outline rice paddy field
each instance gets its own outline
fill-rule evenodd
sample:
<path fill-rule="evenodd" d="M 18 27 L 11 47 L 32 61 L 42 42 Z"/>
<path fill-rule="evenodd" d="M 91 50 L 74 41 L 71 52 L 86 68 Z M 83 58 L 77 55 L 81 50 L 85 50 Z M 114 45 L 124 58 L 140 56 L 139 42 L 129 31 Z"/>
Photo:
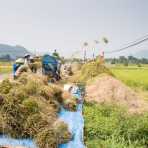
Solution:
<path fill-rule="evenodd" d="M 12 63 L 10 62 L 0 62 L 0 74 L 11 73 L 12 71 Z"/>
<path fill-rule="evenodd" d="M 133 87 L 134 88 L 140 88 L 144 90 L 148 90 L 148 65 L 142 67 L 130 66 L 127 67 L 119 66 L 111 68 L 111 70 L 116 77 L 121 80 L 129 86 Z"/>

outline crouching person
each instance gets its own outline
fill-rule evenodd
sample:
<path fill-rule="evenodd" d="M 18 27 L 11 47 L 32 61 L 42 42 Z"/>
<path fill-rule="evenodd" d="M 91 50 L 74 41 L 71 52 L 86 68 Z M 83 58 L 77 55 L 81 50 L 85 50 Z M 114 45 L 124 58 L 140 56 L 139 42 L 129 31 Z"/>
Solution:
<path fill-rule="evenodd" d="M 16 79 L 24 72 L 31 72 L 28 61 L 29 61 L 29 55 L 25 55 L 25 56 L 26 57 L 17 59 L 13 65 L 13 73 L 14 79 Z"/>

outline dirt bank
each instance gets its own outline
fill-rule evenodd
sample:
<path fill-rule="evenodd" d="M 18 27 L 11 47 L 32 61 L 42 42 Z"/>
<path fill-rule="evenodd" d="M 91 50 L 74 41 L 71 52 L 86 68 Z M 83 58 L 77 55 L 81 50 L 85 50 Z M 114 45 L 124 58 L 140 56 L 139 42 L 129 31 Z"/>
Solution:
<path fill-rule="evenodd" d="M 103 76 L 99 78 L 97 78 L 94 82 L 87 86 L 86 87 L 86 100 L 88 101 L 100 103 L 112 103 L 123 106 L 127 107 L 128 111 L 131 113 L 140 113 L 146 111 L 148 111 L 148 102 L 144 101 L 140 96 L 131 89 L 124 84 L 120 81 L 111 76 Z"/>

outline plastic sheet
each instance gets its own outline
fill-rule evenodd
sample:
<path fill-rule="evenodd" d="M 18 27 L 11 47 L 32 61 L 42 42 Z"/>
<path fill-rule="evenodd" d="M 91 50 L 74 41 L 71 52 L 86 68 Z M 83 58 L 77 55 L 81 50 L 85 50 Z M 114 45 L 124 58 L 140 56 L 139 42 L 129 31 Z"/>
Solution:
<path fill-rule="evenodd" d="M 77 111 L 75 112 L 68 111 L 62 108 L 61 112 L 60 112 L 59 116 L 64 122 L 68 124 L 70 132 L 72 133 L 73 137 L 73 139 L 68 143 L 59 145 L 59 148 L 85 148 L 83 141 L 83 135 L 84 121 L 82 113 L 83 101 L 81 101 L 82 103 L 77 105 Z M 72 92 L 72 94 L 76 96 L 78 98 L 82 100 L 83 100 L 81 96 L 81 93 L 78 87 L 75 87 Z"/>
<path fill-rule="evenodd" d="M 3 135 L 4 136 L 0 136 L 0 146 L 9 146 L 13 147 L 20 146 L 28 148 L 37 148 L 34 142 L 30 139 L 13 139 Z"/>

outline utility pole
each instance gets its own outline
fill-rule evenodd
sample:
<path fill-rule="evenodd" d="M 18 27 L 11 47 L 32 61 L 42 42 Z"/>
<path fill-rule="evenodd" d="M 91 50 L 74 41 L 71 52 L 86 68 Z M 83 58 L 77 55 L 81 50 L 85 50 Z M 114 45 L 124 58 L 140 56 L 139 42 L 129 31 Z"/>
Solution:
<path fill-rule="evenodd" d="M 88 45 L 87 41 L 86 43 L 85 41 L 83 47 L 84 45 L 84 64 L 86 62 L 87 58 L 86 48 Z"/>

